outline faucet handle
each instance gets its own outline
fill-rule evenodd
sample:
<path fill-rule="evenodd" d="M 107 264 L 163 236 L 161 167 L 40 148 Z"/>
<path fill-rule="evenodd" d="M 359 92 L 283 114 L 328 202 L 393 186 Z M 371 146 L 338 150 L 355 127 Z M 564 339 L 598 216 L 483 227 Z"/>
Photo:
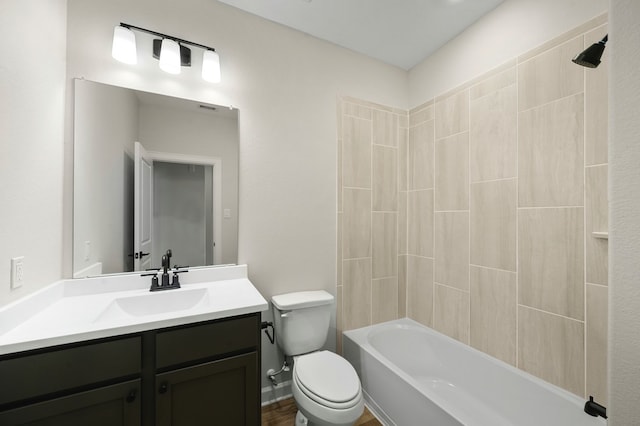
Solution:
<path fill-rule="evenodd" d="M 150 276 L 152 276 L 151 283 L 150 291 L 155 291 L 159 289 L 160 287 L 159 285 L 158 272 L 150 272 L 152 273 L 147 273 L 141 274 L 141 277 Z"/>
<path fill-rule="evenodd" d="M 174 272 L 173 275 L 172 279 L 171 286 L 175 288 L 180 288 L 180 285 L 178 272 Z"/>

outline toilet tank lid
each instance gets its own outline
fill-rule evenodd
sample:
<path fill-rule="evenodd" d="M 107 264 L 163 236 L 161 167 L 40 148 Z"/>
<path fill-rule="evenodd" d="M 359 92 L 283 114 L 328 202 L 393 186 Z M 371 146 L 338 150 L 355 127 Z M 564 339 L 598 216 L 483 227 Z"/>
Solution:
<path fill-rule="evenodd" d="M 333 302 L 334 298 L 331 294 L 323 290 L 316 291 L 305 291 L 282 294 L 273 296 L 271 300 L 275 307 L 280 310 L 289 310 L 305 308 L 330 304 Z"/>

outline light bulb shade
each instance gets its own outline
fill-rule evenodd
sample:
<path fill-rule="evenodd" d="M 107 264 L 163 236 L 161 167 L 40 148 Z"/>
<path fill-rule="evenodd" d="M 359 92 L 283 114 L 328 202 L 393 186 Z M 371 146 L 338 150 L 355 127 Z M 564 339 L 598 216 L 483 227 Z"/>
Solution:
<path fill-rule="evenodd" d="M 137 64 L 137 58 L 135 34 L 129 29 L 119 25 L 114 28 L 112 48 L 112 57 L 121 62 L 128 64 Z"/>
<path fill-rule="evenodd" d="M 176 41 L 166 38 L 162 40 L 162 42 L 159 63 L 160 68 L 164 71 L 171 74 L 180 74 L 181 69 L 180 46 Z"/>
<path fill-rule="evenodd" d="M 206 49 L 203 54 L 202 73 L 202 78 L 206 81 L 214 83 L 219 83 L 221 80 L 220 62 L 218 53 L 212 50 Z"/>

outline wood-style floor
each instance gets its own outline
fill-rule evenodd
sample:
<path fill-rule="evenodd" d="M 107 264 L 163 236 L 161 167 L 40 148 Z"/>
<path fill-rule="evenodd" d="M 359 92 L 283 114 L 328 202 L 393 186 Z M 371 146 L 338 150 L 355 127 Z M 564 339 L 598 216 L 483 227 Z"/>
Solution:
<path fill-rule="evenodd" d="M 262 408 L 262 426 L 294 426 L 297 409 L 293 398 L 289 398 L 269 405 Z M 380 422 L 372 415 L 365 406 L 365 411 L 355 424 L 357 426 L 382 426 Z"/>

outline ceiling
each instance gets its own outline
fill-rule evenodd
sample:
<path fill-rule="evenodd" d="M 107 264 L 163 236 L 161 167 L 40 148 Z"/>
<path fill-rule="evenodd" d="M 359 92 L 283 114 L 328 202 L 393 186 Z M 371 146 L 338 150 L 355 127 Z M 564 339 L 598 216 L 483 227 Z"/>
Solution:
<path fill-rule="evenodd" d="M 495 8 L 505 0 L 218 0 L 248 12 L 366 55 L 392 65 L 409 70 L 468 27 L 481 17 Z"/>

